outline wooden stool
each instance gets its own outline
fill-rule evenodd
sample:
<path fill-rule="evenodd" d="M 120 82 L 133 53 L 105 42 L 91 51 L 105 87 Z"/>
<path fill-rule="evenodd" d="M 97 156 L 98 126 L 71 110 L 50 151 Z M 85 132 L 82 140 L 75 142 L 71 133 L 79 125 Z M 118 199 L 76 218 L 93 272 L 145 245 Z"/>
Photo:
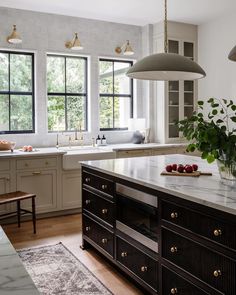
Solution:
<path fill-rule="evenodd" d="M 0 205 L 16 202 L 17 204 L 17 211 L 0 215 L 0 220 L 3 219 L 7 218 L 16 214 L 18 219 L 18 227 L 20 227 L 21 217 L 21 215 L 24 215 L 28 213 L 32 214 L 33 227 L 33 231 L 35 235 L 36 233 L 36 220 L 35 203 L 35 199 L 36 195 L 23 192 L 19 191 L 15 191 L 17 192 L 13 192 L 5 194 L 0 195 Z M 20 205 L 21 200 L 29 199 L 31 198 L 32 200 L 32 211 L 21 209 L 21 203 Z"/>

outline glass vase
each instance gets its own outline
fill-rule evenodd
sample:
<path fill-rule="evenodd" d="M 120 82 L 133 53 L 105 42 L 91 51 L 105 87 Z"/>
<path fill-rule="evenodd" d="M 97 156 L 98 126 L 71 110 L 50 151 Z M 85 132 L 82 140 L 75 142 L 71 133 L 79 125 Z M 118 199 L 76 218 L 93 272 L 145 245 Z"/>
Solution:
<path fill-rule="evenodd" d="M 227 161 L 223 159 L 218 159 L 217 162 L 218 167 L 219 171 L 219 172 L 221 179 L 225 180 L 236 181 L 236 161 L 232 160 L 233 161 L 227 160 Z"/>

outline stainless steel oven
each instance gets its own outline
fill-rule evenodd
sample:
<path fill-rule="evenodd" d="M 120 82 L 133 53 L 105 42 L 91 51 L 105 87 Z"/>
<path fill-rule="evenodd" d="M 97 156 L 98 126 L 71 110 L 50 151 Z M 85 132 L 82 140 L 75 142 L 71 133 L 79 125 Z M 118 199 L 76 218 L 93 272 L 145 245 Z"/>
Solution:
<path fill-rule="evenodd" d="M 127 235 L 141 243 L 152 250 L 158 253 L 158 234 L 157 230 L 158 226 L 158 200 L 157 196 L 151 195 L 129 187 L 120 184 L 116 184 L 117 210 L 117 215 L 116 228 Z"/>

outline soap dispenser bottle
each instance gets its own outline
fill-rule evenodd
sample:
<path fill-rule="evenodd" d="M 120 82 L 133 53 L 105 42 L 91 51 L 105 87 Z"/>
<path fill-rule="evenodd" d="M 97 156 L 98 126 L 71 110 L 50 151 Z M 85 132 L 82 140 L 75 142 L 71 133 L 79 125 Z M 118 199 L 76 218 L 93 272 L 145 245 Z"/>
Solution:
<path fill-rule="evenodd" d="M 102 145 L 106 145 L 107 144 L 105 135 L 104 134 L 101 140 Z"/>
<path fill-rule="evenodd" d="M 98 136 L 96 140 L 96 142 L 97 146 L 101 145 L 101 139 L 99 135 Z"/>

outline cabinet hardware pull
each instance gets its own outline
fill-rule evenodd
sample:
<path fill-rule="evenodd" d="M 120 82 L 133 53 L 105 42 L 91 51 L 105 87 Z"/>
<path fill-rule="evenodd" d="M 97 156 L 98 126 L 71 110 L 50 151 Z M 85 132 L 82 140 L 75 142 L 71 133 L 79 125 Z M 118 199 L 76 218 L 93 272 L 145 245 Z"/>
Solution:
<path fill-rule="evenodd" d="M 214 232 L 213 232 L 215 237 L 221 236 L 222 234 L 222 230 L 218 229 L 215 229 Z"/>
<path fill-rule="evenodd" d="M 85 177 L 85 182 L 88 183 L 90 183 L 90 178 L 88 176 L 86 179 Z"/>
<path fill-rule="evenodd" d="M 214 277 L 216 277 L 216 278 L 222 275 L 222 274 L 221 270 L 215 270 L 213 273 Z"/>
<path fill-rule="evenodd" d="M 85 229 L 87 232 L 90 231 L 91 227 L 90 226 L 86 226 Z"/>
<path fill-rule="evenodd" d="M 36 171 L 36 172 L 31 173 L 34 175 L 40 175 L 42 173 L 40 171 Z"/>
<path fill-rule="evenodd" d="M 107 214 L 108 213 L 108 209 L 102 209 L 102 214 Z"/>
<path fill-rule="evenodd" d="M 103 239 L 102 240 L 102 244 L 106 244 L 108 240 L 105 238 Z"/>
<path fill-rule="evenodd" d="M 121 255 L 121 257 L 127 257 L 128 253 L 127 255 L 127 252 L 122 252 Z"/>
<path fill-rule="evenodd" d="M 176 246 L 172 246 L 170 249 L 171 253 L 175 253 L 178 252 L 178 248 Z"/>
<path fill-rule="evenodd" d="M 25 167 L 28 167 L 29 166 L 28 163 L 25 163 Z"/>
<path fill-rule="evenodd" d="M 174 219 L 178 218 L 178 213 L 176 212 L 172 212 L 170 216 L 171 216 L 172 219 Z"/>
<path fill-rule="evenodd" d="M 105 190 L 107 189 L 107 185 L 102 185 L 102 189 Z"/>
<path fill-rule="evenodd" d="M 5 181 L 10 181 L 10 179 L 11 178 L 7 177 L 6 176 Z"/>
<path fill-rule="evenodd" d="M 49 164 L 47 160 L 45 163 L 45 165 L 48 165 Z"/>
<path fill-rule="evenodd" d="M 171 294 L 178 294 L 178 292 L 177 288 L 172 288 L 170 291 Z"/>
<path fill-rule="evenodd" d="M 87 199 L 89 200 L 85 200 L 85 204 L 87 205 L 91 203 L 91 200 Z"/>
<path fill-rule="evenodd" d="M 142 272 L 147 272 L 148 268 L 147 266 L 142 266 L 141 269 Z"/>

